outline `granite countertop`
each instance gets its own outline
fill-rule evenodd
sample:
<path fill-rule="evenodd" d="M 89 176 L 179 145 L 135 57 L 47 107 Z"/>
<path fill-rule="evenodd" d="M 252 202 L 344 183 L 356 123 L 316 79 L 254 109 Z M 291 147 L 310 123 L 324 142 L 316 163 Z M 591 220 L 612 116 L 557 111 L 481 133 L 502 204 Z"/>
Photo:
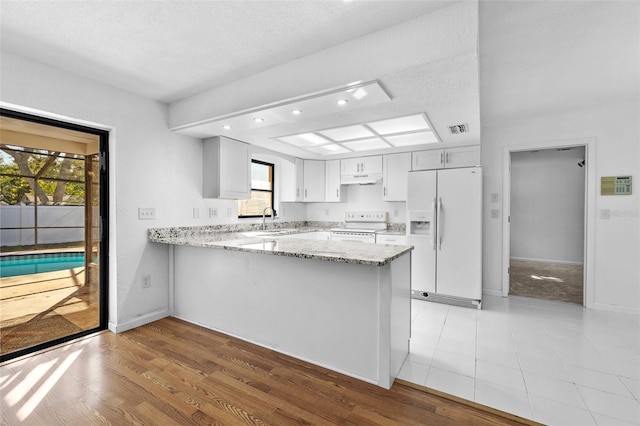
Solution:
<path fill-rule="evenodd" d="M 250 252 L 337 262 L 376 266 L 382 266 L 412 250 L 413 246 L 378 245 L 347 241 L 334 241 L 288 238 L 287 235 L 305 232 L 325 231 L 326 228 L 304 226 L 302 227 L 273 229 L 265 231 L 256 230 L 231 232 L 223 232 L 206 227 L 176 228 L 161 228 L 149 229 L 149 241 L 160 243 Z"/>

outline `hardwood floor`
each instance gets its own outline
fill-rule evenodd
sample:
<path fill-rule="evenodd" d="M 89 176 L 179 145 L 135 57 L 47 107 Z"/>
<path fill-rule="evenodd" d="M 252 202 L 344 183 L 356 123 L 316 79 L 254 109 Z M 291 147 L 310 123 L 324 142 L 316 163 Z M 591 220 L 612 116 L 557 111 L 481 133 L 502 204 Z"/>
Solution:
<path fill-rule="evenodd" d="M 453 401 L 397 383 L 387 390 L 173 318 L 168 318 L 117 335 L 107 332 L 31 357 L 3 365 L 0 369 L 1 424 L 115 424 L 171 425 L 176 424 L 217 424 L 284 425 L 295 424 L 351 425 L 458 425 L 462 424 L 485 425 L 531 424 Z"/>

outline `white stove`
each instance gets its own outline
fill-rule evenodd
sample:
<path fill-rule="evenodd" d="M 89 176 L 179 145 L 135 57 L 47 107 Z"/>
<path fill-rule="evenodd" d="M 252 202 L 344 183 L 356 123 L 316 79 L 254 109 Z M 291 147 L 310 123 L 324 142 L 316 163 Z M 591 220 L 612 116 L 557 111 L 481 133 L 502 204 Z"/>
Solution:
<path fill-rule="evenodd" d="M 345 226 L 341 228 L 331 228 L 331 240 L 340 241 L 352 241 L 368 243 L 376 243 L 376 233 L 387 230 L 387 212 L 378 211 L 372 212 L 347 212 L 345 215 Z"/>

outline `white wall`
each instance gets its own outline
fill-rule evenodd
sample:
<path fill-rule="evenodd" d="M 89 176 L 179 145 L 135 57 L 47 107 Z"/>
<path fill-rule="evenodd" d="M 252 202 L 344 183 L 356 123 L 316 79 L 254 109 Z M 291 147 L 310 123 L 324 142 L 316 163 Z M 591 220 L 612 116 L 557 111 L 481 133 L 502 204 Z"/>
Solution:
<path fill-rule="evenodd" d="M 583 263 L 584 253 L 585 169 L 577 164 L 585 158 L 584 147 L 578 147 L 560 151 L 554 149 L 515 152 L 511 156 L 511 234 L 510 257 L 531 260 L 544 260 L 563 263 Z"/>
<path fill-rule="evenodd" d="M 308 221 L 321 221 L 344 222 L 345 212 L 350 211 L 384 211 L 388 212 L 388 220 L 392 223 L 405 223 L 406 219 L 406 202 L 389 202 L 383 201 L 383 193 L 381 184 L 375 185 L 342 185 L 341 189 L 345 197 L 345 202 L 341 203 L 306 203 L 306 216 Z"/>
<path fill-rule="evenodd" d="M 574 139 L 592 138 L 595 142 L 586 155 L 595 175 L 594 184 L 588 188 L 586 197 L 594 202 L 587 210 L 588 235 L 587 252 L 593 249 L 592 257 L 587 259 L 588 276 L 587 291 L 593 308 L 640 313 L 640 200 L 638 189 L 631 196 L 600 196 L 600 176 L 632 175 L 636 183 L 640 178 L 640 130 L 638 119 L 640 115 L 640 51 L 640 4 L 636 2 L 585 2 L 480 2 L 480 88 L 485 201 L 484 230 L 483 288 L 485 293 L 502 294 L 504 267 L 502 261 L 504 216 L 492 220 L 489 210 L 507 207 L 491 201 L 491 193 L 502 195 L 505 151 Z M 600 215 L 607 210 L 612 214 L 609 220 Z"/>
<path fill-rule="evenodd" d="M 176 134 L 167 129 L 167 106 L 11 53 L 2 52 L 0 74 L 0 100 L 2 106 L 22 110 L 35 110 L 41 114 L 110 130 L 110 177 L 111 183 L 109 327 L 113 330 L 122 330 L 167 314 L 169 301 L 168 288 L 168 246 L 148 243 L 147 228 L 154 227 L 201 225 L 237 222 L 237 202 L 233 200 L 203 200 L 202 195 L 202 144 L 200 140 Z M 137 207 L 155 207 L 157 219 L 144 221 L 137 218 Z M 287 210 L 290 219 L 295 220 L 304 214 L 304 209 L 294 207 Z M 144 275 L 151 275 L 151 288 L 142 289 L 141 280 Z M 219 217 L 208 218 L 208 207 L 218 207 Z M 193 208 L 198 208 L 200 213 L 197 219 L 193 217 Z"/>

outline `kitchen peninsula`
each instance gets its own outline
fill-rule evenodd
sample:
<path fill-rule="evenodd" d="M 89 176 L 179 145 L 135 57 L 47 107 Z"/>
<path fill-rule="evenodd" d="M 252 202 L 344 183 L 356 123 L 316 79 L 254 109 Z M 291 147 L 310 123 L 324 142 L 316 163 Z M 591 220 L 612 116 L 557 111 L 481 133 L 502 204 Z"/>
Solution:
<path fill-rule="evenodd" d="M 389 389 L 408 354 L 410 333 L 410 267 L 412 246 L 366 244 L 346 241 L 324 241 L 290 238 L 301 229 L 245 232 L 214 232 L 207 227 L 149 229 L 149 241 L 170 244 L 172 313 L 175 317 L 219 331 L 300 359 Z"/>

